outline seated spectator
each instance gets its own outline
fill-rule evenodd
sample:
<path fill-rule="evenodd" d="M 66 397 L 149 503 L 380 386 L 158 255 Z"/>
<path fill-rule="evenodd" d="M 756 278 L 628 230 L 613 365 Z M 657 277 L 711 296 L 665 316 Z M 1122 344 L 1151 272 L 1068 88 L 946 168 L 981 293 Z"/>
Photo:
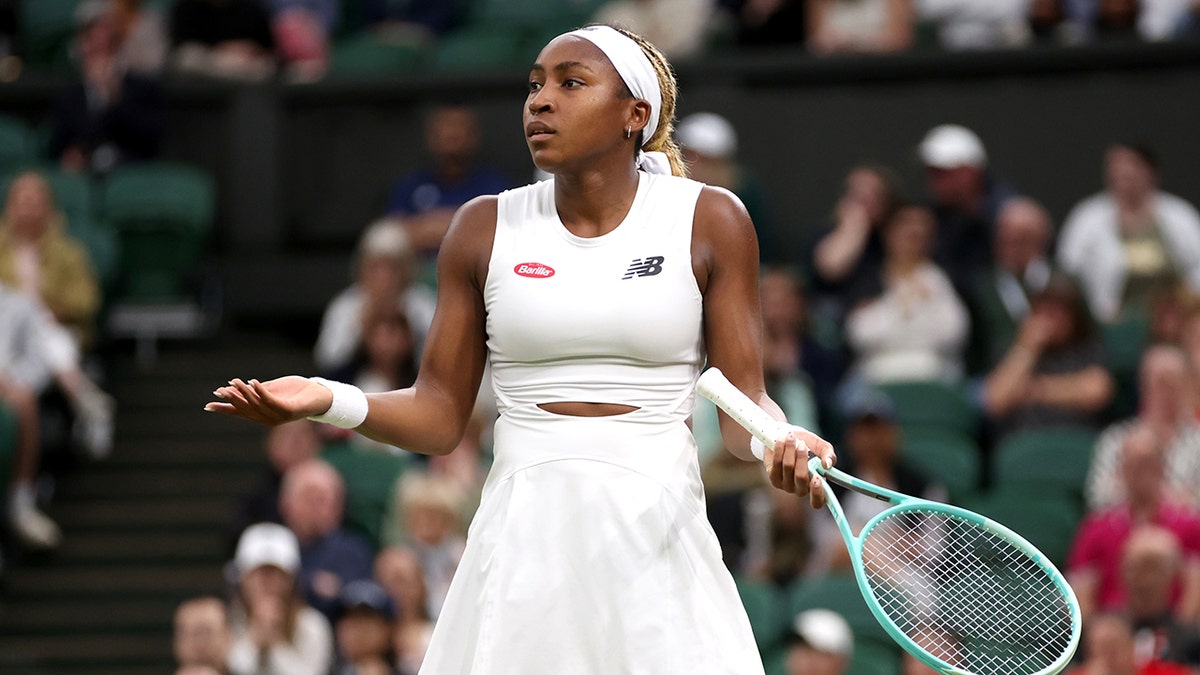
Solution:
<path fill-rule="evenodd" d="M 995 235 L 995 222 L 1000 207 L 1016 193 L 990 171 L 987 154 L 981 139 L 968 128 L 954 124 L 944 124 L 933 128 L 924 136 L 918 148 L 937 223 L 937 230 L 932 257 L 950 276 L 957 288 L 966 289 L 981 272 L 989 268 L 993 259 L 992 246 Z M 966 0 L 991 6 L 994 0 Z M 1001 6 L 1009 1 L 994 3 Z"/>
<path fill-rule="evenodd" d="M 1190 375 L 1185 355 L 1178 347 L 1158 344 L 1146 350 L 1142 357 L 1139 372 L 1139 407 L 1136 417 L 1115 423 L 1106 428 L 1097 441 L 1088 474 L 1086 494 L 1089 509 L 1096 510 L 1110 507 L 1124 501 L 1123 482 L 1120 475 L 1121 451 L 1126 435 L 1136 428 L 1150 429 L 1166 453 L 1165 493 L 1170 501 L 1200 507 L 1200 495 L 1196 492 L 1200 483 L 1200 428 L 1194 414 L 1196 407 L 1195 393 L 1188 379 Z"/>
<path fill-rule="evenodd" d="M 239 498 L 234 519 L 229 532 L 229 550 L 231 555 L 243 531 L 252 524 L 261 522 L 282 523 L 282 517 L 279 512 L 280 494 L 283 476 L 292 468 L 320 456 L 321 441 L 317 433 L 315 423 L 305 420 L 298 420 L 270 427 L 266 432 L 264 442 L 268 465 L 254 490 Z"/>
<path fill-rule="evenodd" d="M 62 90 L 53 117 L 53 128 L 49 142 L 49 154 L 64 170 L 104 175 L 120 164 L 157 157 L 165 128 L 165 104 L 157 81 L 127 70 L 119 59 L 120 41 L 116 19 L 105 0 L 89 0 L 78 7 L 76 44 L 82 78 Z"/>
<path fill-rule="evenodd" d="M 333 617 L 338 595 L 344 585 L 353 580 L 370 578 L 374 552 L 366 541 L 342 528 L 345 498 L 345 490 L 341 476 L 328 464 L 318 459 L 313 459 L 292 467 L 284 476 L 280 493 L 280 512 L 284 524 L 294 533 L 299 545 L 299 564 L 297 584 L 308 603 L 327 617 Z"/>
<path fill-rule="evenodd" d="M 398 613 L 393 640 L 398 668 L 405 675 L 415 674 L 419 669 L 432 635 L 433 625 L 429 611 L 429 602 L 423 569 L 415 551 L 409 547 L 396 545 L 382 550 L 375 560 L 374 577 L 387 591 Z"/>
<path fill-rule="evenodd" d="M 1126 497 L 1122 502 L 1107 509 L 1090 514 L 1079 527 L 1068 558 L 1067 571 L 1068 578 L 1077 595 L 1085 621 L 1092 612 L 1119 611 L 1128 607 L 1129 597 L 1120 575 L 1121 561 L 1127 544 L 1139 529 L 1148 526 L 1162 528 L 1174 535 L 1182 547 L 1186 571 L 1180 585 L 1172 590 L 1170 604 L 1175 616 L 1194 621 L 1200 601 L 1200 526 L 1200 514 L 1191 508 L 1169 500 L 1164 489 L 1164 452 L 1150 428 L 1139 428 L 1127 433 L 1122 450 L 1121 465 Z"/>
<path fill-rule="evenodd" d="M 1116 384 L 1104 364 L 1102 347 L 1084 300 L 1073 282 L 1065 276 L 1054 274 L 1043 290 L 1032 298 L 1030 313 L 1021 324 L 1016 338 L 998 365 L 983 378 L 979 394 L 981 408 L 994 427 L 993 440 L 998 442 L 1003 436 L 1019 430 L 1060 426 L 1076 426 L 1099 429 L 1102 414 L 1113 398 Z"/>
<path fill-rule="evenodd" d="M 746 207 L 758 235 L 760 259 L 780 261 L 788 256 L 777 247 L 765 194 L 758 178 L 737 159 L 737 134 L 733 126 L 725 118 L 709 111 L 688 115 L 678 124 L 676 137 L 691 178 L 702 183 L 727 189 L 736 194 Z"/>
<path fill-rule="evenodd" d="M 1031 199 L 1020 197 L 1008 200 L 997 214 L 993 263 L 976 278 L 971 290 L 971 303 L 976 309 L 978 349 L 987 368 L 995 367 L 1010 348 L 1021 324 L 1030 312 L 1032 298 L 1042 291 L 1050 280 L 1052 271 L 1050 253 L 1053 231 L 1049 215 L 1041 205 Z"/>
<path fill-rule="evenodd" d="M 407 233 L 397 221 L 383 220 L 370 225 L 360 239 L 355 263 L 353 284 L 339 293 L 326 307 L 314 352 L 315 363 L 321 371 L 331 373 L 350 364 L 361 344 L 363 321 L 367 308 L 392 305 L 403 310 L 416 340 L 417 358 L 432 320 L 436 300 L 432 291 L 415 281 L 418 273 L 416 258 Z"/>
<path fill-rule="evenodd" d="M 902 203 L 900 183 L 892 170 L 881 165 L 864 164 L 852 168 L 845 179 L 843 192 L 834 210 L 833 223 L 822 230 L 813 251 L 811 267 L 814 274 L 814 291 L 825 305 L 833 305 L 832 310 L 822 307 L 818 309 L 840 322 L 853 299 L 851 294 L 880 276 L 882 272 L 884 246 L 882 233 L 884 226 Z"/>
<path fill-rule="evenodd" d="M 19 174 L 10 184 L 0 222 L 0 281 L 38 301 L 72 334 L 77 345 L 84 346 L 90 343 L 101 300 L 99 284 L 84 245 L 66 232 L 65 216 L 56 206 L 50 185 L 42 175 L 30 171 Z"/>
<path fill-rule="evenodd" d="M 363 5 L 364 20 L 376 33 L 392 39 L 398 39 L 420 46 L 430 43 L 450 30 L 457 22 L 464 4 L 463 0 L 411 0 L 400 4 L 387 0 L 364 0 Z"/>
<path fill-rule="evenodd" d="M 269 9 L 271 16 L 271 27 L 278 59 L 287 69 L 288 76 L 294 80 L 311 81 L 322 77 L 329 66 L 330 38 L 340 18 L 341 0 L 265 0 L 264 5 Z"/>
<path fill-rule="evenodd" d="M 850 370 L 854 377 L 871 384 L 895 381 L 935 380 L 954 382 L 963 376 L 963 355 L 968 336 L 969 322 L 967 311 L 947 276 L 930 258 L 936 224 L 930 211 L 920 207 L 903 207 L 894 214 L 884 228 L 884 259 L 877 289 L 851 311 L 845 323 L 846 340 L 855 357 Z"/>
<path fill-rule="evenodd" d="M 179 605 L 174 616 L 173 655 L 180 668 L 195 667 L 207 667 L 223 673 L 231 641 L 231 636 L 225 603 L 220 598 L 208 596 L 187 600 Z"/>
<path fill-rule="evenodd" d="M 170 13 L 170 28 L 172 43 L 171 64 L 181 73 L 238 80 L 261 81 L 273 76 L 276 68 L 274 53 L 275 45 L 271 29 L 270 16 L 257 0 L 175 0 Z"/>
<path fill-rule="evenodd" d="M 174 672 L 174 675 L 224 675 L 225 671 L 223 670 L 203 665 L 190 665 L 181 667 Z"/>
<path fill-rule="evenodd" d="M 854 648 L 854 636 L 848 624 L 842 616 L 828 609 L 811 609 L 799 613 L 793 620 L 790 631 L 784 671 L 786 675 L 841 675 L 848 671 Z"/>
<path fill-rule="evenodd" d="M 1187 310 L 1183 318 L 1179 332 L 1180 336 L 1179 344 L 1187 360 L 1188 370 L 1188 378 L 1191 388 L 1190 395 L 1196 404 L 1194 416 L 1200 422 L 1200 303 Z"/>
<path fill-rule="evenodd" d="M 899 463 L 902 432 L 897 422 L 894 405 L 886 395 L 875 391 L 862 391 L 850 405 L 847 413 L 845 434 L 839 459 L 839 467 L 868 482 L 906 494 L 945 502 L 948 496 L 944 487 L 931 482 Z M 846 546 L 840 545 L 841 535 L 831 515 L 825 512 L 814 514 L 810 534 L 813 552 L 808 569 L 809 575 L 823 575 L 831 571 L 849 571 L 852 565 Z M 852 531 L 858 532 L 869 520 L 884 510 L 888 503 L 834 486 Z"/>
<path fill-rule="evenodd" d="M 1132 312 L 1148 316 L 1153 294 L 1162 287 L 1184 280 L 1193 291 L 1200 292 L 1200 215 L 1193 205 L 1178 197 L 1159 190 L 1158 156 L 1145 145 L 1118 143 L 1109 147 L 1105 155 L 1105 191 L 1081 201 L 1068 213 L 1058 240 L 1058 261 L 1063 269 L 1078 277 L 1093 313 L 1101 322 L 1110 323 Z"/>
<path fill-rule="evenodd" d="M 392 644 L 396 614 L 394 604 L 385 590 L 372 580 L 358 580 L 346 584 L 339 595 L 337 616 L 334 627 L 338 660 L 331 675 L 400 675 L 394 664 Z"/>
<path fill-rule="evenodd" d="M 304 603 L 297 584 L 297 574 L 300 570 L 301 556 L 296 538 L 290 530 L 278 524 L 262 523 L 247 528 L 239 542 L 233 563 L 239 579 L 232 614 L 232 643 L 228 654 L 227 665 L 231 675 L 327 675 L 333 662 L 333 640 L 329 623 L 323 615 Z"/>
<path fill-rule="evenodd" d="M 1098 615 L 1086 622 L 1083 637 L 1083 659 L 1079 665 L 1067 671 L 1065 675 L 1189 675 L 1192 671 L 1180 665 L 1153 660 L 1139 666 L 1135 661 L 1135 636 L 1129 620 L 1119 615 L 1110 613 Z"/>
<path fill-rule="evenodd" d="M 590 22 L 622 26 L 646 38 L 673 62 L 700 55 L 705 49 L 715 5 L 711 0 L 607 0 L 593 16 Z"/>
<path fill-rule="evenodd" d="M 426 265 L 431 265 L 456 209 L 474 197 L 501 192 L 511 186 L 510 182 L 498 172 L 478 163 L 477 155 L 481 141 L 478 120 L 474 110 L 464 105 L 442 105 L 432 111 L 426 120 L 425 143 L 432 165 L 411 172 L 399 179 L 392 189 L 386 208 L 386 215 L 400 218 L 408 232 L 411 244 Z"/>
<path fill-rule="evenodd" d="M 1025 45 L 1029 39 L 1028 28 L 1025 21 L 1026 0 L 914 0 L 917 16 L 920 21 L 936 26 L 938 38 L 941 46 L 947 50 L 956 51 L 1018 47 Z"/>
<path fill-rule="evenodd" d="M 820 412 L 832 403 L 834 391 L 842 374 L 842 357 L 837 345 L 827 345 L 816 337 L 802 280 L 798 272 L 787 268 L 767 266 L 760 275 L 760 301 L 763 323 L 764 374 L 767 388 L 774 400 L 781 403 L 788 419 L 801 426 L 816 431 L 829 421 L 820 417 Z"/>
<path fill-rule="evenodd" d="M 1200 666 L 1200 630 L 1194 621 L 1182 621 L 1171 613 L 1171 595 L 1184 575 L 1200 573 L 1200 564 L 1193 560 L 1186 567 L 1182 549 L 1177 538 L 1170 531 L 1154 526 L 1144 526 L 1136 530 L 1130 537 L 1123 552 L 1121 563 L 1121 579 L 1127 591 L 1128 602 L 1125 613 L 1132 622 L 1135 634 L 1135 662 L 1140 666 L 1153 659 L 1195 667 Z"/>
<path fill-rule="evenodd" d="M 842 53 L 880 53 L 902 51 L 912 46 L 914 39 L 915 17 L 911 0 L 810 0 L 807 4 L 807 44 L 810 51 L 819 55 Z"/>
<path fill-rule="evenodd" d="M 158 7 L 148 7 L 143 0 L 110 0 L 118 42 L 117 64 L 129 72 L 150 76 L 158 76 L 165 66 L 170 47 L 170 41 L 165 20 Z"/>
<path fill-rule="evenodd" d="M 405 543 L 414 550 L 424 572 L 430 616 L 435 620 L 440 612 L 453 577 L 465 549 L 464 506 L 468 498 L 458 485 L 446 478 L 413 472 L 401 478 L 396 490 Z"/>
<path fill-rule="evenodd" d="M 805 37 L 805 9 L 803 0 L 717 0 L 722 22 L 730 25 L 725 32 L 732 33 L 732 39 L 741 49 L 782 45 L 794 45 L 802 43 Z"/>

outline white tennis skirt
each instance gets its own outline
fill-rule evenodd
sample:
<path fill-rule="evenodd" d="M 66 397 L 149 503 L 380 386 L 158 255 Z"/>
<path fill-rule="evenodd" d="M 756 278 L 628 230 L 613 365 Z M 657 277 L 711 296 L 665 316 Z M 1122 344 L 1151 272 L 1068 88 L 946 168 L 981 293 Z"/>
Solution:
<path fill-rule="evenodd" d="M 763 667 L 748 620 L 706 515 L 693 435 L 684 423 L 668 415 L 643 409 L 619 416 L 592 418 L 561 416 L 530 405 L 508 409 L 495 424 L 495 461 L 483 491 L 481 505 L 469 530 L 466 549 L 434 631 L 420 675 L 762 675 Z"/>

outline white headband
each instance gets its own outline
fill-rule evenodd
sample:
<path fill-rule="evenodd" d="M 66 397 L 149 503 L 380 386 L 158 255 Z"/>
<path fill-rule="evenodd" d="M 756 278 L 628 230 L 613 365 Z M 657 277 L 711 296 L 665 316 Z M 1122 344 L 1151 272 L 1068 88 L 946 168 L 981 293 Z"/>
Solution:
<path fill-rule="evenodd" d="M 565 34 L 588 40 L 602 51 L 612 64 L 634 97 L 649 103 L 651 109 L 649 121 L 642 133 L 643 142 L 649 141 L 657 129 L 662 105 L 662 94 L 656 71 L 638 43 L 608 25 L 592 25 Z M 644 152 L 639 148 L 636 161 L 638 167 L 651 173 L 671 174 L 669 161 L 663 152 Z"/>

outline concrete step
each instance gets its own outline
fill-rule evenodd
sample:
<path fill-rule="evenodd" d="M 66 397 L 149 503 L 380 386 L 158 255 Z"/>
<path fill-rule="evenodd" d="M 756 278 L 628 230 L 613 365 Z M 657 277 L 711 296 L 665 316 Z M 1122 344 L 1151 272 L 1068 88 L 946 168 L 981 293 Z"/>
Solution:
<path fill-rule="evenodd" d="M 64 499 L 79 500 L 108 499 L 125 496 L 150 498 L 171 497 L 185 494 L 197 497 L 224 497 L 234 499 L 250 491 L 259 482 L 260 468 L 253 466 L 226 468 L 191 467 L 142 469 L 127 465 L 117 466 L 98 464 L 82 472 L 66 476 L 58 481 L 58 488 Z"/>
<path fill-rule="evenodd" d="M 180 602 L 172 598 L 135 598 L 94 603 L 82 603 L 77 599 L 48 598 L 36 603 L 29 603 L 20 607 L 0 609 L 0 635 L 58 635 L 105 632 L 151 633 L 160 631 L 172 625 L 174 613 Z"/>
<path fill-rule="evenodd" d="M 161 564 L 157 565 L 129 565 L 117 567 L 65 566 L 61 565 L 14 569 L 6 575 L 6 597 L 14 600 L 23 599 L 76 598 L 80 603 L 106 600 L 164 597 L 181 598 L 204 594 L 216 594 L 222 591 L 224 584 L 220 565 L 206 564 Z"/>
<path fill-rule="evenodd" d="M 94 500 L 51 504 L 48 512 L 68 534 L 78 531 L 119 531 L 170 530 L 178 528 L 193 530 L 198 528 L 221 529 L 231 522 L 234 515 L 234 504 L 230 499 L 211 497 L 205 498 L 186 495 L 175 498 L 151 499 L 123 498 L 108 500 Z"/>
<path fill-rule="evenodd" d="M 263 444 L 265 431 L 247 424 L 239 433 L 235 428 L 217 438 L 184 436 L 164 437 L 122 438 L 111 457 L 96 466 L 148 468 L 193 465 L 212 468 L 243 467 L 258 467 L 267 466 Z"/>
<path fill-rule="evenodd" d="M 215 565 L 223 564 L 226 557 L 226 542 L 221 530 L 197 530 L 181 532 L 172 531 L 160 532 L 97 531 L 71 532 L 54 555 L 56 563 L 64 565 L 88 565 L 173 564 L 204 563 Z"/>
<path fill-rule="evenodd" d="M 101 667 L 128 667 L 124 664 L 138 664 L 145 668 L 156 665 L 168 667 L 158 672 L 170 672 L 171 650 L 169 629 L 156 634 L 123 636 L 107 634 L 79 635 L 64 640 L 61 636 L 34 636 L 0 637 L 0 669 L 7 673 L 9 667 L 39 673 L 62 673 L 61 668 L 90 666 L 97 668 L 86 672 L 96 672 Z"/>

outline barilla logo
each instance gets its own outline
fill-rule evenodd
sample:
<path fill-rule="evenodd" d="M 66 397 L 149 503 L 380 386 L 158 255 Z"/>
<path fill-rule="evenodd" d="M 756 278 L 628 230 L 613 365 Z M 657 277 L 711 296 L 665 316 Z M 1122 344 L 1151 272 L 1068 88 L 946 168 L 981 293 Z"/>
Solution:
<path fill-rule="evenodd" d="M 541 263 L 531 262 L 517 264 L 514 268 L 514 272 L 521 276 L 532 278 L 547 278 L 552 276 L 556 273 L 554 269 Z"/>

